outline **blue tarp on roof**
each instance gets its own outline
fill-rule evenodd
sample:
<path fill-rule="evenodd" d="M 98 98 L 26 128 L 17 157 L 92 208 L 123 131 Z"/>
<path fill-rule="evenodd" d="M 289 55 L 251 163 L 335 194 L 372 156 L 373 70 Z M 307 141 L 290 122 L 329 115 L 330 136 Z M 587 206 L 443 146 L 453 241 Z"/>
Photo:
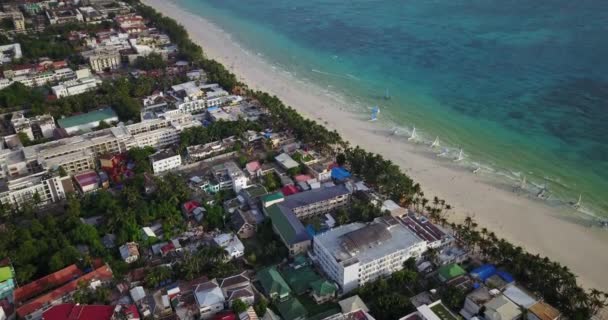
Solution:
<path fill-rule="evenodd" d="M 502 279 L 508 283 L 514 282 L 514 277 L 509 273 L 505 271 L 501 270 L 497 271 L 496 274 L 502 278 Z"/>
<path fill-rule="evenodd" d="M 494 265 L 489 264 L 485 264 L 471 271 L 471 275 L 481 280 L 482 281 L 484 281 L 495 274 L 496 273 L 496 269 Z"/>
<path fill-rule="evenodd" d="M 345 169 L 341 167 L 336 167 L 331 170 L 331 178 L 339 181 L 344 180 L 345 180 L 351 177 L 351 174 Z"/>

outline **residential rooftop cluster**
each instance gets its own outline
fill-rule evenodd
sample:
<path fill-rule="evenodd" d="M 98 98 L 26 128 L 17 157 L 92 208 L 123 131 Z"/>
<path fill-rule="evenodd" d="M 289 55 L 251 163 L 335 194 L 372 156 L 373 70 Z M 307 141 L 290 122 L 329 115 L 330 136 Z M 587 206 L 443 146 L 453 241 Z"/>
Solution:
<path fill-rule="evenodd" d="M 562 314 L 507 271 L 509 266 L 488 263 L 488 258 L 444 220 L 430 214 L 447 208 L 438 200 L 424 208 L 394 194 L 375 179 L 367 179 L 335 140 L 317 144 L 297 134 L 296 125 L 286 126 L 268 103 L 213 82 L 200 63 L 182 60 L 181 49 L 142 6 L 111 0 L 81 1 L 13 1 L 3 7 L 3 17 L 15 23 L 9 39 L 41 34 L 65 24 L 83 27 L 68 33 L 76 54 L 58 58 L 27 56 L 26 62 L 19 42 L 0 46 L 1 73 L 0 90 L 7 92 L 22 87 L 46 93 L 44 103 L 69 105 L 82 98 L 101 105 L 86 110 L 41 112 L 32 105 L 19 105 L 4 114 L 0 152 L 0 237 L 9 226 L 29 226 L 15 234 L 23 237 L 27 247 L 14 250 L 0 260 L 0 319 L 52 320 L 179 319 L 320 319 L 333 320 L 368 319 L 441 320 L 465 318 L 479 320 L 520 319 L 557 320 Z M 47 244 L 34 242 L 44 226 L 61 231 Z M 43 263 L 25 251 L 37 249 L 46 258 L 45 247 L 62 247 Z"/>

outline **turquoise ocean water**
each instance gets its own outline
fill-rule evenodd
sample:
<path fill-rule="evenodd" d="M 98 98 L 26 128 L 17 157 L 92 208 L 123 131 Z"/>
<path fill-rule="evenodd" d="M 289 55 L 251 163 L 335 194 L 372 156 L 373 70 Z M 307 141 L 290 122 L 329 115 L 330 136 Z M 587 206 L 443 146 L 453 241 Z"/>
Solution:
<path fill-rule="evenodd" d="M 456 157 L 461 147 L 464 151 L 466 165 L 506 179 L 516 186 L 525 175 L 529 193 L 534 194 L 546 185 L 550 202 L 558 203 L 575 202 L 582 193 L 584 212 L 608 218 L 608 0 L 538 0 L 534 1 L 514 0 L 306 0 L 175 0 L 178 5 L 213 22 L 229 33 L 247 50 L 260 55 L 272 64 L 304 80 L 311 81 L 348 99 L 364 118 L 369 106 L 380 105 L 381 117 L 390 118 L 400 134 L 407 136 L 414 125 L 421 139 L 431 141 L 438 135 L 442 146 L 449 147 L 445 157 Z M 383 99 L 388 89 L 390 100 Z"/>

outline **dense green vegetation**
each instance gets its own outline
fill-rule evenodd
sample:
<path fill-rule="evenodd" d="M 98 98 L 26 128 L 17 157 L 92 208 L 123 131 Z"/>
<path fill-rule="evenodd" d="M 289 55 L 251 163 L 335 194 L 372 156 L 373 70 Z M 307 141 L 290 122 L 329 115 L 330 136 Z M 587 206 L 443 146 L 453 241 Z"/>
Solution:
<path fill-rule="evenodd" d="M 6 228 L 0 239 L 0 256 L 10 256 L 16 271 L 18 282 L 24 283 L 74 263 L 87 266 L 92 257 L 103 257 L 107 261 L 116 261 L 115 251 L 107 251 L 101 243 L 101 237 L 107 233 L 115 234 L 119 245 L 129 241 L 144 241 L 141 227 L 160 221 L 166 238 L 170 238 L 186 228 L 179 205 L 190 198 L 190 191 L 178 176 L 169 174 L 155 181 L 157 192 L 145 197 L 140 179 L 135 179 L 125 185 L 122 191 L 100 191 L 80 199 L 70 196 L 64 209 L 53 212 L 48 212 L 37 217 L 33 204 L 28 204 L 19 209 L 2 208 L 2 219 Z M 97 227 L 82 223 L 80 218 L 98 216 L 103 217 L 103 223 Z M 89 253 L 79 252 L 77 245 L 88 245 Z"/>
<path fill-rule="evenodd" d="M 145 70 L 164 69 L 167 65 L 160 54 L 154 52 L 145 57 L 141 56 L 137 57 L 134 63 L 134 67 L 138 69 Z"/>
<path fill-rule="evenodd" d="M 208 127 L 193 127 L 185 129 L 180 136 L 180 145 L 179 147 L 180 151 L 183 151 L 189 146 L 209 143 L 210 142 L 217 141 L 232 136 L 240 137 L 245 132 L 248 130 L 253 130 L 260 131 L 260 124 L 239 119 L 238 121 L 229 122 L 227 121 L 219 121 L 211 123 Z"/>

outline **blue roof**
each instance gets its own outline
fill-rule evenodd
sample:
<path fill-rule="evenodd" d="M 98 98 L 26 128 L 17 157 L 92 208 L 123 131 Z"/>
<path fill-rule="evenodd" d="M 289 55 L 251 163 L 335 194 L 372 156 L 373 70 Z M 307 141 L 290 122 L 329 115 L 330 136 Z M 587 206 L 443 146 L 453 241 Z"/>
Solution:
<path fill-rule="evenodd" d="M 511 274 L 507 272 L 502 270 L 499 270 L 495 273 L 499 276 L 505 281 L 508 283 L 514 282 L 514 278 Z"/>
<path fill-rule="evenodd" d="M 471 275 L 472 275 L 482 281 L 488 280 L 487 279 L 495 274 L 496 274 L 496 269 L 494 265 L 489 264 L 485 264 L 471 271 Z"/>
<path fill-rule="evenodd" d="M 351 176 L 350 172 L 349 172 L 345 169 L 342 167 L 336 167 L 331 170 L 331 178 L 337 180 L 344 180 L 350 178 Z"/>

